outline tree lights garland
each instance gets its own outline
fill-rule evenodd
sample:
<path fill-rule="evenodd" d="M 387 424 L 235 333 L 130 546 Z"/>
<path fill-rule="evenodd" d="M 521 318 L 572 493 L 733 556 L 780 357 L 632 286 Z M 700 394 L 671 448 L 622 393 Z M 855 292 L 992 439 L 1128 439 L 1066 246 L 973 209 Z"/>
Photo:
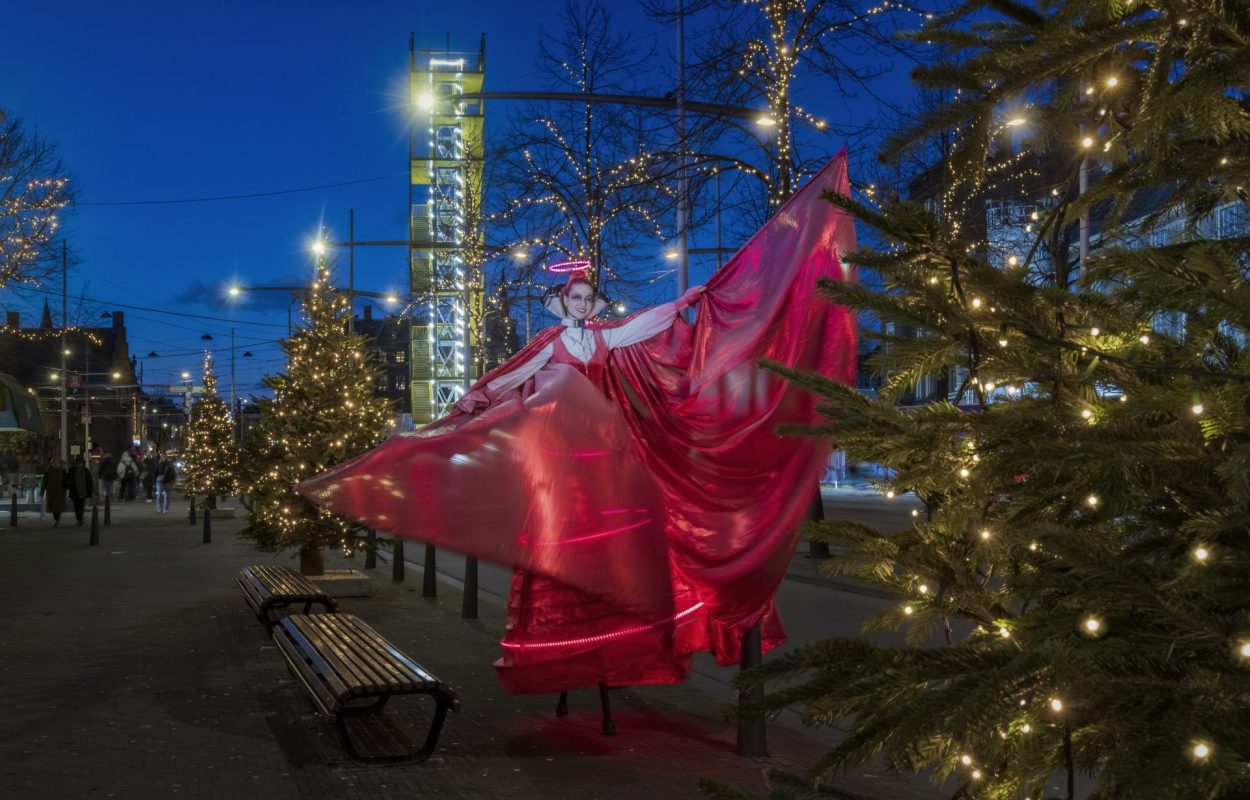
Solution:
<path fill-rule="evenodd" d="M 69 178 L 54 176 L 64 170 L 56 158 L 55 148 L 39 139 L 26 133 L 17 119 L 0 123 L 0 285 L 29 276 L 45 257 L 47 247 L 59 230 L 59 213 L 73 200 Z"/>
<path fill-rule="evenodd" d="M 234 494 L 238 486 L 239 452 L 234 435 L 234 426 L 228 405 L 218 394 L 211 353 L 206 353 L 203 362 L 203 392 L 199 401 L 193 406 L 187 427 L 185 455 L 188 494 L 205 498 L 206 507 L 215 507 L 215 497 Z"/>
<path fill-rule="evenodd" d="M 243 465 L 246 491 L 254 498 L 248 524 L 242 534 L 254 540 L 258 548 L 272 553 L 299 547 L 305 568 L 317 571 L 327 545 L 352 550 L 361 545 L 355 524 L 310 503 L 291 489 L 300 481 L 359 454 L 383 441 L 392 424 L 392 407 L 376 390 L 381 370 L 364 334 L 347 333 L 348 300 L 343 292 L 331 290 L 332 272 L 324 260 L 318 261 L 315 279 L 303 299 L 304 324 L 281 344 L 288 361 L 285 372 L 265 377 L 265 383 L 274 393 L 274 397 L 256 399 L 259 421 L 249 429 Z"/>

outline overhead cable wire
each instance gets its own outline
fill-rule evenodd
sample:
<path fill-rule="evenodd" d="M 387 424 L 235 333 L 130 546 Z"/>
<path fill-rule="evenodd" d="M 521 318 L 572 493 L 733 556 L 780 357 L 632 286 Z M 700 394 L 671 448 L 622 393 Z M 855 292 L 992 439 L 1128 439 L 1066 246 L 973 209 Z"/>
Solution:
<path fill-rule="evenodd" d="M 219 316 L 211 316 L 172 311 L 159 308 L 139 306 L 95 298 L 82 297 L 81 300 L 107 306 L 163 314 L 180 317 L 214 321 L 220 323 L 224 322 L 239 325 L 251 325 L 285 329 L 286 324 L 257 322 L 246 320 L 224 320 Z M 59 296 L 61 292 L 29 286 L 9 284 L 3 288 L 15 291 L 27 291 L 52 296 Z"/>
<path fill-rule="evenodd" d="M 243 194 L 171 199 L 124 201 L 79 202 L 75 206 L 86 207 L 171 205 L 235 200 L 292 194 L 363 184 L 387 179 L 406 174 L 407 170 L 369 178 L 305 187 Z"/>

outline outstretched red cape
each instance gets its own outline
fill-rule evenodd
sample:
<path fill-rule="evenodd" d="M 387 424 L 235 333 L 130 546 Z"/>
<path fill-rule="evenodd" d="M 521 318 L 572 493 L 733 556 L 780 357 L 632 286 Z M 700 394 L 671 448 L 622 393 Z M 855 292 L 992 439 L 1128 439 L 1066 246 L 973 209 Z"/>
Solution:
<path fill-rule="evenodd" d="M 793 196 L 708 283 L 692 326 L 679 319 L 670 329 L 643 342 L 611 351 L 605 395 L 569 365 L 549 364 L 519 388 L 503 393 L 474 415 L 457 412 L 412 433 L 395 435 L 373 450 L 300 484 L 302 495 L 366 526 L 540 574 L 597 596 L 653 628 L 673 633 L 683 651 L 711 650 L 723 664 L 739 660 L 741 632 L 767 616 L 797 543 L 797 531 L 812 501 L 827 444 L 813 439 L 777 436 L 777 425 L 814 419 L 814 397 L 757 366 L 765 358 L 848 382 L 854 377 L 856 347 L 853 315 L 816 295 L 817 279 L 853 280 L 837 254 L 855 248 L 851 218 L 819 196 L 824 192 L 848 193 L 845 149 Z M 476 390 L 531 359 L 560 332 L 559 325 L 544 331 L 507 363 L 478 381 Z M 781 642 L 780 625 L 765 625 L 765 649 Z"/>

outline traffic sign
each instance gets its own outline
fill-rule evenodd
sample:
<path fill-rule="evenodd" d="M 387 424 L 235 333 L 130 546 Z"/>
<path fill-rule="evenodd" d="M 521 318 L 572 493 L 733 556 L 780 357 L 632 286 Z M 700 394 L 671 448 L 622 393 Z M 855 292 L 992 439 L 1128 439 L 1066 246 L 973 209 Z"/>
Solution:
<path fill-rule="evenodd" d="M 81 388 L 82 382 L 82 376 L 76 373 L 67 373 L 67 386 L 69 390 L 76 391 Z"/>

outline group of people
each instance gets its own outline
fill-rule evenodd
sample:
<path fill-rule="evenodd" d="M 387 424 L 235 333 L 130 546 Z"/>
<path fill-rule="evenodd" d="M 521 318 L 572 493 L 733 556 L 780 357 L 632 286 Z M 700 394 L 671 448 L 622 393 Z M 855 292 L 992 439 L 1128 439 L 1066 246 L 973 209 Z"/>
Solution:
<path fill-rule="evenodd" d="M 65 512 L 67 496 L 72 504 L 78 526 L 83 524 L 87 498 L 112 495 L 119 501 L 132 502 L 138 499 L 140 488 L 145 495 L 144 502 L 154 502 L 156 513 L 169 513 L 170 492 L 178 477 L 177 470 L 172 459 L 150 452 L 141 459 L 126 449 L 116 458 L 105 450 L 96 464 L 88 465 L 83 455 L 76 455 L 67 469 L 62 458 L 53 458 L 43 476 L 42 492 L 46 509 L 53 516 L 53 526 L 59 525 L 61 514 Z"/>

